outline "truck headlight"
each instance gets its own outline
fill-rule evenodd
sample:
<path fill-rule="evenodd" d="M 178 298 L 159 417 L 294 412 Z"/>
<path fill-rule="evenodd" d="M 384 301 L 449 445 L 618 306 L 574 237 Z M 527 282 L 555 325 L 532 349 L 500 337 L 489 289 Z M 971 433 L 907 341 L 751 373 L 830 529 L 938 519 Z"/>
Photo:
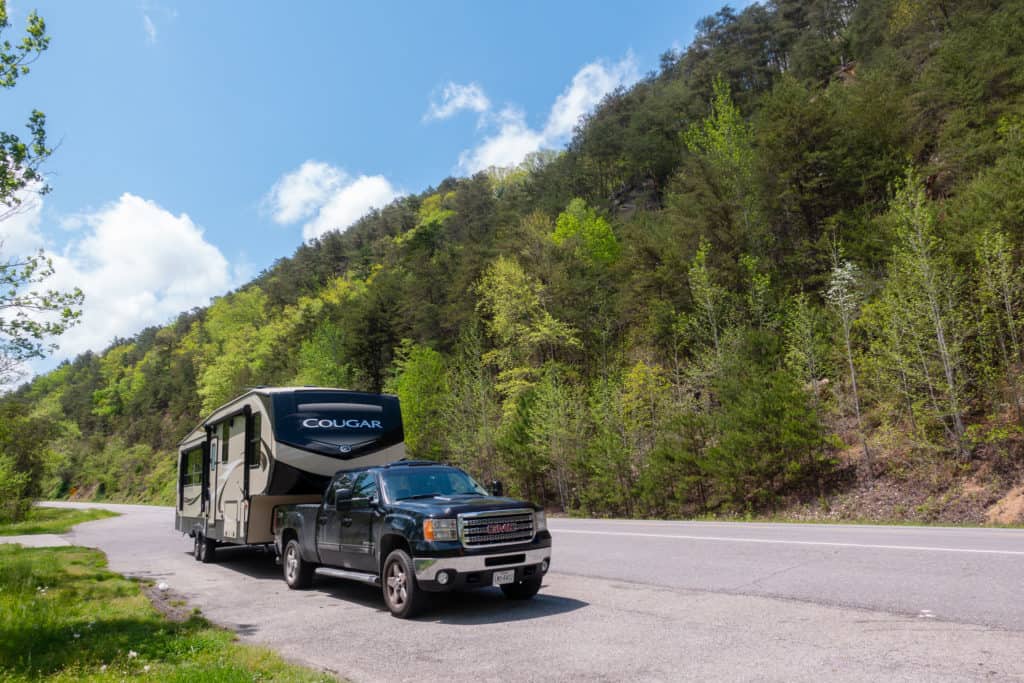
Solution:
<path fill-rule="evenodd" d="M 546 531 L 547 529 L 546 515 L 544 511 L 535 511 L 535 530 L 539 532 L 540 531 Z"/>
<path fill-rule="evenodd" d="M 456 520 L 451 518 L 445 519 L 426 519 L 423 523 L 423 529 L 424 539 L 428 541 L 453 541 L 458 540 L 458 533 Z"/>

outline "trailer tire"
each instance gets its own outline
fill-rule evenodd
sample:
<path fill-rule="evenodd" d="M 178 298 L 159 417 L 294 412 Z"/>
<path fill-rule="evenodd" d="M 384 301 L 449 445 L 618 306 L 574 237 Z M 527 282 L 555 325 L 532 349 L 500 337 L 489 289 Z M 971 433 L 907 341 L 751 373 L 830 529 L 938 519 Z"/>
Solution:
<path fill-rule="evenodd" d="M 198 560 L 205 564 L 216 562 L 216 542 L 201 534 L 197 534 Z"/>
<path fill-rule="evenodd" d="M 412 561 L 409 555 L 402 549 L 396 549 L 389 554 L 384 563 L 381 578 L 382 590 L 385 602 L 389 610 L 394 617 L 405 619 L 416 615 L 421 609 L 426 597 L 423 591 L 418 585 Z"/>
<path fill-rule="evenodd" d="M 200 561 L 200 551 L 201 535 L 197 533 L 193 534 L 194 543 L 193 552 L 193 556 L 196 561 Z"/>
<path fill-rule="evenodd" d="M 290 589 L 306 589 L 311 588 L 315 566 L 302 559 L 299 543 L 296 539 L 291 539 L 285 547 L 282 563 L 284 578 Z"/>

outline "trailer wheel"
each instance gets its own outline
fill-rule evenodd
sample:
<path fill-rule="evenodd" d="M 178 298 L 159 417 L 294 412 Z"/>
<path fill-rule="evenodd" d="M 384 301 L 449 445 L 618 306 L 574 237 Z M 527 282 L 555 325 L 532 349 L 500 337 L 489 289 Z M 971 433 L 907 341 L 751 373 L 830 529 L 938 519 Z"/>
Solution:
<path fill-rule="evenodd" d="M 203 563 L 213 563 L 216 559 L 216 542 L 208 538 L 201 534 L 197 534 L 198 556 L 198 560 Z"/>
<path fill-rule="evenodd" d="M 305 589 L 311 587 L 315 566 L 302 559 L 298 540 L 292 539 L 288 543 L 285 549 L 282 565 L 285 580 L 290 589 Z"/>
<path fill-rule="evenodd" d="M 382 589 L 386 605 L 393 616 L 400 618 L 409 618 L 415 615 L 422 607 L 425 597 L 417 582 L 412 561 L 409 555 L 403 549 L 396 549 L 390 553 L 385 561 L 382 578 Z"/>
<path fill-rule="evenodd" d="M 193 556 L 196 561 L 200 561 L 200 551 L 201 537 L 199 533 L 193 534 L 194 543 L 193 552 Z"/>

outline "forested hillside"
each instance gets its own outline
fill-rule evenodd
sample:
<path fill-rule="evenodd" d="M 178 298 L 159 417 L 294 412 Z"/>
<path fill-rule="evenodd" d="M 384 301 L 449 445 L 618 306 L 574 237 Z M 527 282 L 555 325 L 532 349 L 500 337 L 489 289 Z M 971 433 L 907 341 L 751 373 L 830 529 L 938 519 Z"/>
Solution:
<path fill-rule="evenodd" d="M 1 402 L 0 442 L 46 494 L 163 501 L 173 500 L 176 441 L 208 411 L 252 385 L 307 384 L 396 392 L 402 400 L 410 455 L 452 461 L 552 507 L 590 515 L 673 516 L 771 511 L 801 502 L 820 512 L 836 505 L 846 516 L 984 520 L 984 510 L 1024 480 L 1024 2 L 917 0 L 781 0 L 706 17 L 685 53 L 666 52 L 659 68 L 628 90 L 612 93 L 579 127 L 567 150 L 534 155 L 519 167 L 445 181 L 301 247 L 241 289 L 97 354 L 85 354 L 22 387 Z"/>

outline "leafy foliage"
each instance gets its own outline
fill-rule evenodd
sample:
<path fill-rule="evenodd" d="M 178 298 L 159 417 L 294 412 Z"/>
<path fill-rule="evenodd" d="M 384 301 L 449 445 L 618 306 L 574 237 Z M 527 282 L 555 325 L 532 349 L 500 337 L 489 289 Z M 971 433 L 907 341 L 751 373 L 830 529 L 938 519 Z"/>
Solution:
<path fill-rule="evenodd" d="M 664 54 L 659 68 L 631 88 L 613 92 L 581 123 L 566 151 L 535 154 L 517 167 L 442 182 L 302 246 L 242 288 L 167 325 L 78 358 L 18 390 L 9 400 L 54 423 L 38 490 L 153 499 L 171 496 L 174 441 L 204 413 L 252 384 L 321 384 L 400 394 L 409 449 L 417 457 L 448 459 L 548 504 L 593 515 L 651 516 L 746 512 L 823 496 L 836 482 L 840 459 L 871 477 L 884 475 L 891 450 L 921 451 L 956 468 L 993 444 L 977 435 L 1013 435 L 1024 422 L 1024 199 L 1024 82 L 1020 66 L 1024 3 L 969 0 L 959 3 L 833 0 L 776 0 L 737 11 L 725 8 L 701 21 L 689 48 Z"/>

